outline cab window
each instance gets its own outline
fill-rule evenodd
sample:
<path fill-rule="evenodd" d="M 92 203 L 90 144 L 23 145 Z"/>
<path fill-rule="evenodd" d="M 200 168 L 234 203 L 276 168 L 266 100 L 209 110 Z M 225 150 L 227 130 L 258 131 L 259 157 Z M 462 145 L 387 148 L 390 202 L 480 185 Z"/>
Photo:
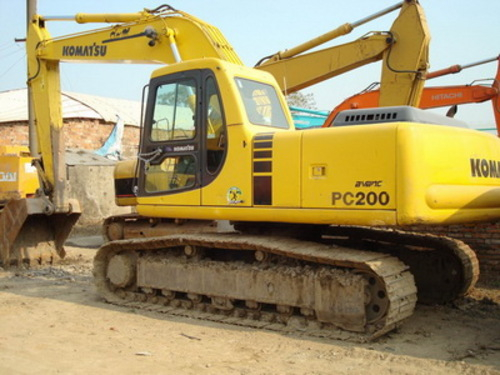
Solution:
<path fill-rule="evenodd" d="M 205 92 L 207 105 L 206 116 L 206 166 L 208 174 L 213 174 L 217 172 L 221 166 L 225 155 L 226 145 L 226 127 L 222 112 L 221 101 L 216 86 L 214 77 L 209 77 L 206 81 Z"/>
<path fill-rule="evenodd" d="M 176 190 L 188 188 L 194 186 L 196 179 L 196 165 L 194 155 L 180 155 L 176 156 L 166 157 L 161 163 L 154 165 L 147 165 L 145 172 L 145 188 L 146 192 L 151 193 Z"/>
<path fill-rule="evenodd" d="M 194 138 L 196 134 L 195 123 L 195 107 L 196 99 L 195 80 L 186 80 L 160 85 L 156 91 L 156 97 L 150 136 L 151 141 L 157 142 L 162 141 L 190 139 Z"/>
<path fill-rule="evenodd" d="M 283 128 L 288 129 L 289 125 L 280 102 L 278 95 L 273 86 L 256 81 L 240 78 L 235 78 L 236 83 L 249 120 L 252 124 Z"/>

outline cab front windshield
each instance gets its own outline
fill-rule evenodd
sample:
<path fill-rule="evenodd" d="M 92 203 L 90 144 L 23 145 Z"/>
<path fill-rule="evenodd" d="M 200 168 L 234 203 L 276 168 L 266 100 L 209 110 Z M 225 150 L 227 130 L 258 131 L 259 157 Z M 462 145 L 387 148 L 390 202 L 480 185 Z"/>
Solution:
<path fill-rule="evenodd" d="M 259 82 L 241 78 L 235 78 L 236 83 L 247 113 L 247 117 L 252 124 L 288 129 L 289 125 L 277 94 L 273 86 Z"/>

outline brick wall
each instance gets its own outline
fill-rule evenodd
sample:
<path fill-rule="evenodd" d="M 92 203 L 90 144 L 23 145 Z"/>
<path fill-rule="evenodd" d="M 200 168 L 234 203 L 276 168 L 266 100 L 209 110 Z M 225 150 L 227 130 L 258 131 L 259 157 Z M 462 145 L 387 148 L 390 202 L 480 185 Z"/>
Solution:
<path fill-rule="evenodd" d="M 98 120 L 78 119 L 65 120 L 65 127 L 64 127 L 66 147 L 72 149 L 98 150 L 104 143 L 113 129 L 115 124 L 113 123 L 107 123 Z M 0 124 L 0 142 L 3 144 L 18 145 L 28 145 L 28 128 L 26 122 L 10 123 Z M 132 126 L 125 126 L 122 142 L 122 155 L 126 158 L 135 157 L 139 141 L 139 128 Z"/>
<path fill-rule="evenodd" d="M 439 226 L 414 227 L 404 228 L 413 231 L 435 233 L 433 234 L 444 235 L 461 240 L 468 244 L 476 253 L 479 259 L 481 275 L 481 280 L 485 281 L 497 287 L 500 287 L 500 221 L 498 222 L 492 222 L 461 225 Z"/>
<path fill-rule="evenodd" d="M 0 125 L 0 139 L 2 144 L 9 145 L 19 145 L 28 146 L 28 128 L 25 123 L 8 123 Z"/>

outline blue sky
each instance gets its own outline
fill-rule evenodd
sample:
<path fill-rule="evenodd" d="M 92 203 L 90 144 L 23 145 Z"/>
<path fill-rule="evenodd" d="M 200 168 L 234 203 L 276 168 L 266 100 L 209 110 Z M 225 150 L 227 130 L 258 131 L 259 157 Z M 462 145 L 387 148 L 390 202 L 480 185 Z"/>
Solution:
<path fill-rule="evenodd" d="M 224 34 L 247 65 L 252 66 L 262 57 L 296 45 L 328 31 L 346 22 L 353 22 L 395 4 L 395 0 L 363 0 L 349 1 L 329 0 L 287 1 L 283 0 L 261 1 L 214 0 L 208 1 L 190 0 L 171 1 L 169 5 L 192 14 L 218 27 Z M 420 0 L 425 11 L 432 37 L 430 53 L 431 71 L 443 68 L 453 64 L 465 64 L 497 56 L 500 52 L 500 23 L 498 19 L 500 8 L 500 0 Z M 157 66 L 143 65 L 62 64 L 62 90 L 112 97 L 139 100 L 143 85 L 147 83 L 150 73 Z M 0 0 L 0 21 L 2 28 L 0 35 L 0 91 L 24 87 L 26 78 L 24 43 L 15 43 L 13 39 L 25 37 L 25 0 Z M 360 91 L 380 77 L 380 63 L 374 63 L 312 87 L 303 92 L 313 92 L 319 109 L 329 110 L 346 98 Z M 134 12 L 147 8 L 155 8 L 165 1 L 137 0 L 122 1 L 116 0 L 38 0 L 38 13 L 44 15 L 73 15 L 79 12 L 96 13 L 117 13 Z M 468 84 L 477 79 L 494 78 L 497 67 L 494 62 L 459 73 L 430 81 L 428 85 Z M 493 117 L 490 103 L 462 106 L 456 117 L 468 122 L 474 127 L 484 128 L 493 126 Z M 372 30 L 381 31 L 388 30 L 397 13 L 392 13 L 377 20 L 362 26 L 349 35 L 337 39 L 329 46 L 351 41 Z M 76 32 L 90 27 L 70 22 L 51 22 L 48 27 L 53 36 Z M 96 28 L 102 25 L 92 25 Z"/>

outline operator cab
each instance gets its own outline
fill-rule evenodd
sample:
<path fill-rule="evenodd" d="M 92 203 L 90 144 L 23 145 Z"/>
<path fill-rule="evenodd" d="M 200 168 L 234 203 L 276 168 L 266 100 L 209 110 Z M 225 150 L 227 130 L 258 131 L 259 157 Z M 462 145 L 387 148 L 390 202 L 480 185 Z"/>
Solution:
<path fill-rule="evenodd" d="M 185 70 L 178 66 L 159 69 L 151 81 L 149 87 L 148 101 L 140 148 L 140 160 L 138 196 L 163 195 L 201 188 L 211 183 L 218 175 L 222 169 L 228 152 L 228 146 L 231 141 L 228 136 L 228 124 L 262 127 L 265 132 L 290 129 L 291 121 L 285 110 L 276 85 L 256 78 L 263 77 L 269 81 L 268 73 L 251 71 L 247 68 L 212 59 L 187 61 L 183 66 L 202 65 L 209 68 Z M 242 72 L 242 76 L 237 76 L 238 71 Z M 164 71 L 176 70 L 168 74 Z M 215 68 L 209 67 L 215 63 Z"/>

